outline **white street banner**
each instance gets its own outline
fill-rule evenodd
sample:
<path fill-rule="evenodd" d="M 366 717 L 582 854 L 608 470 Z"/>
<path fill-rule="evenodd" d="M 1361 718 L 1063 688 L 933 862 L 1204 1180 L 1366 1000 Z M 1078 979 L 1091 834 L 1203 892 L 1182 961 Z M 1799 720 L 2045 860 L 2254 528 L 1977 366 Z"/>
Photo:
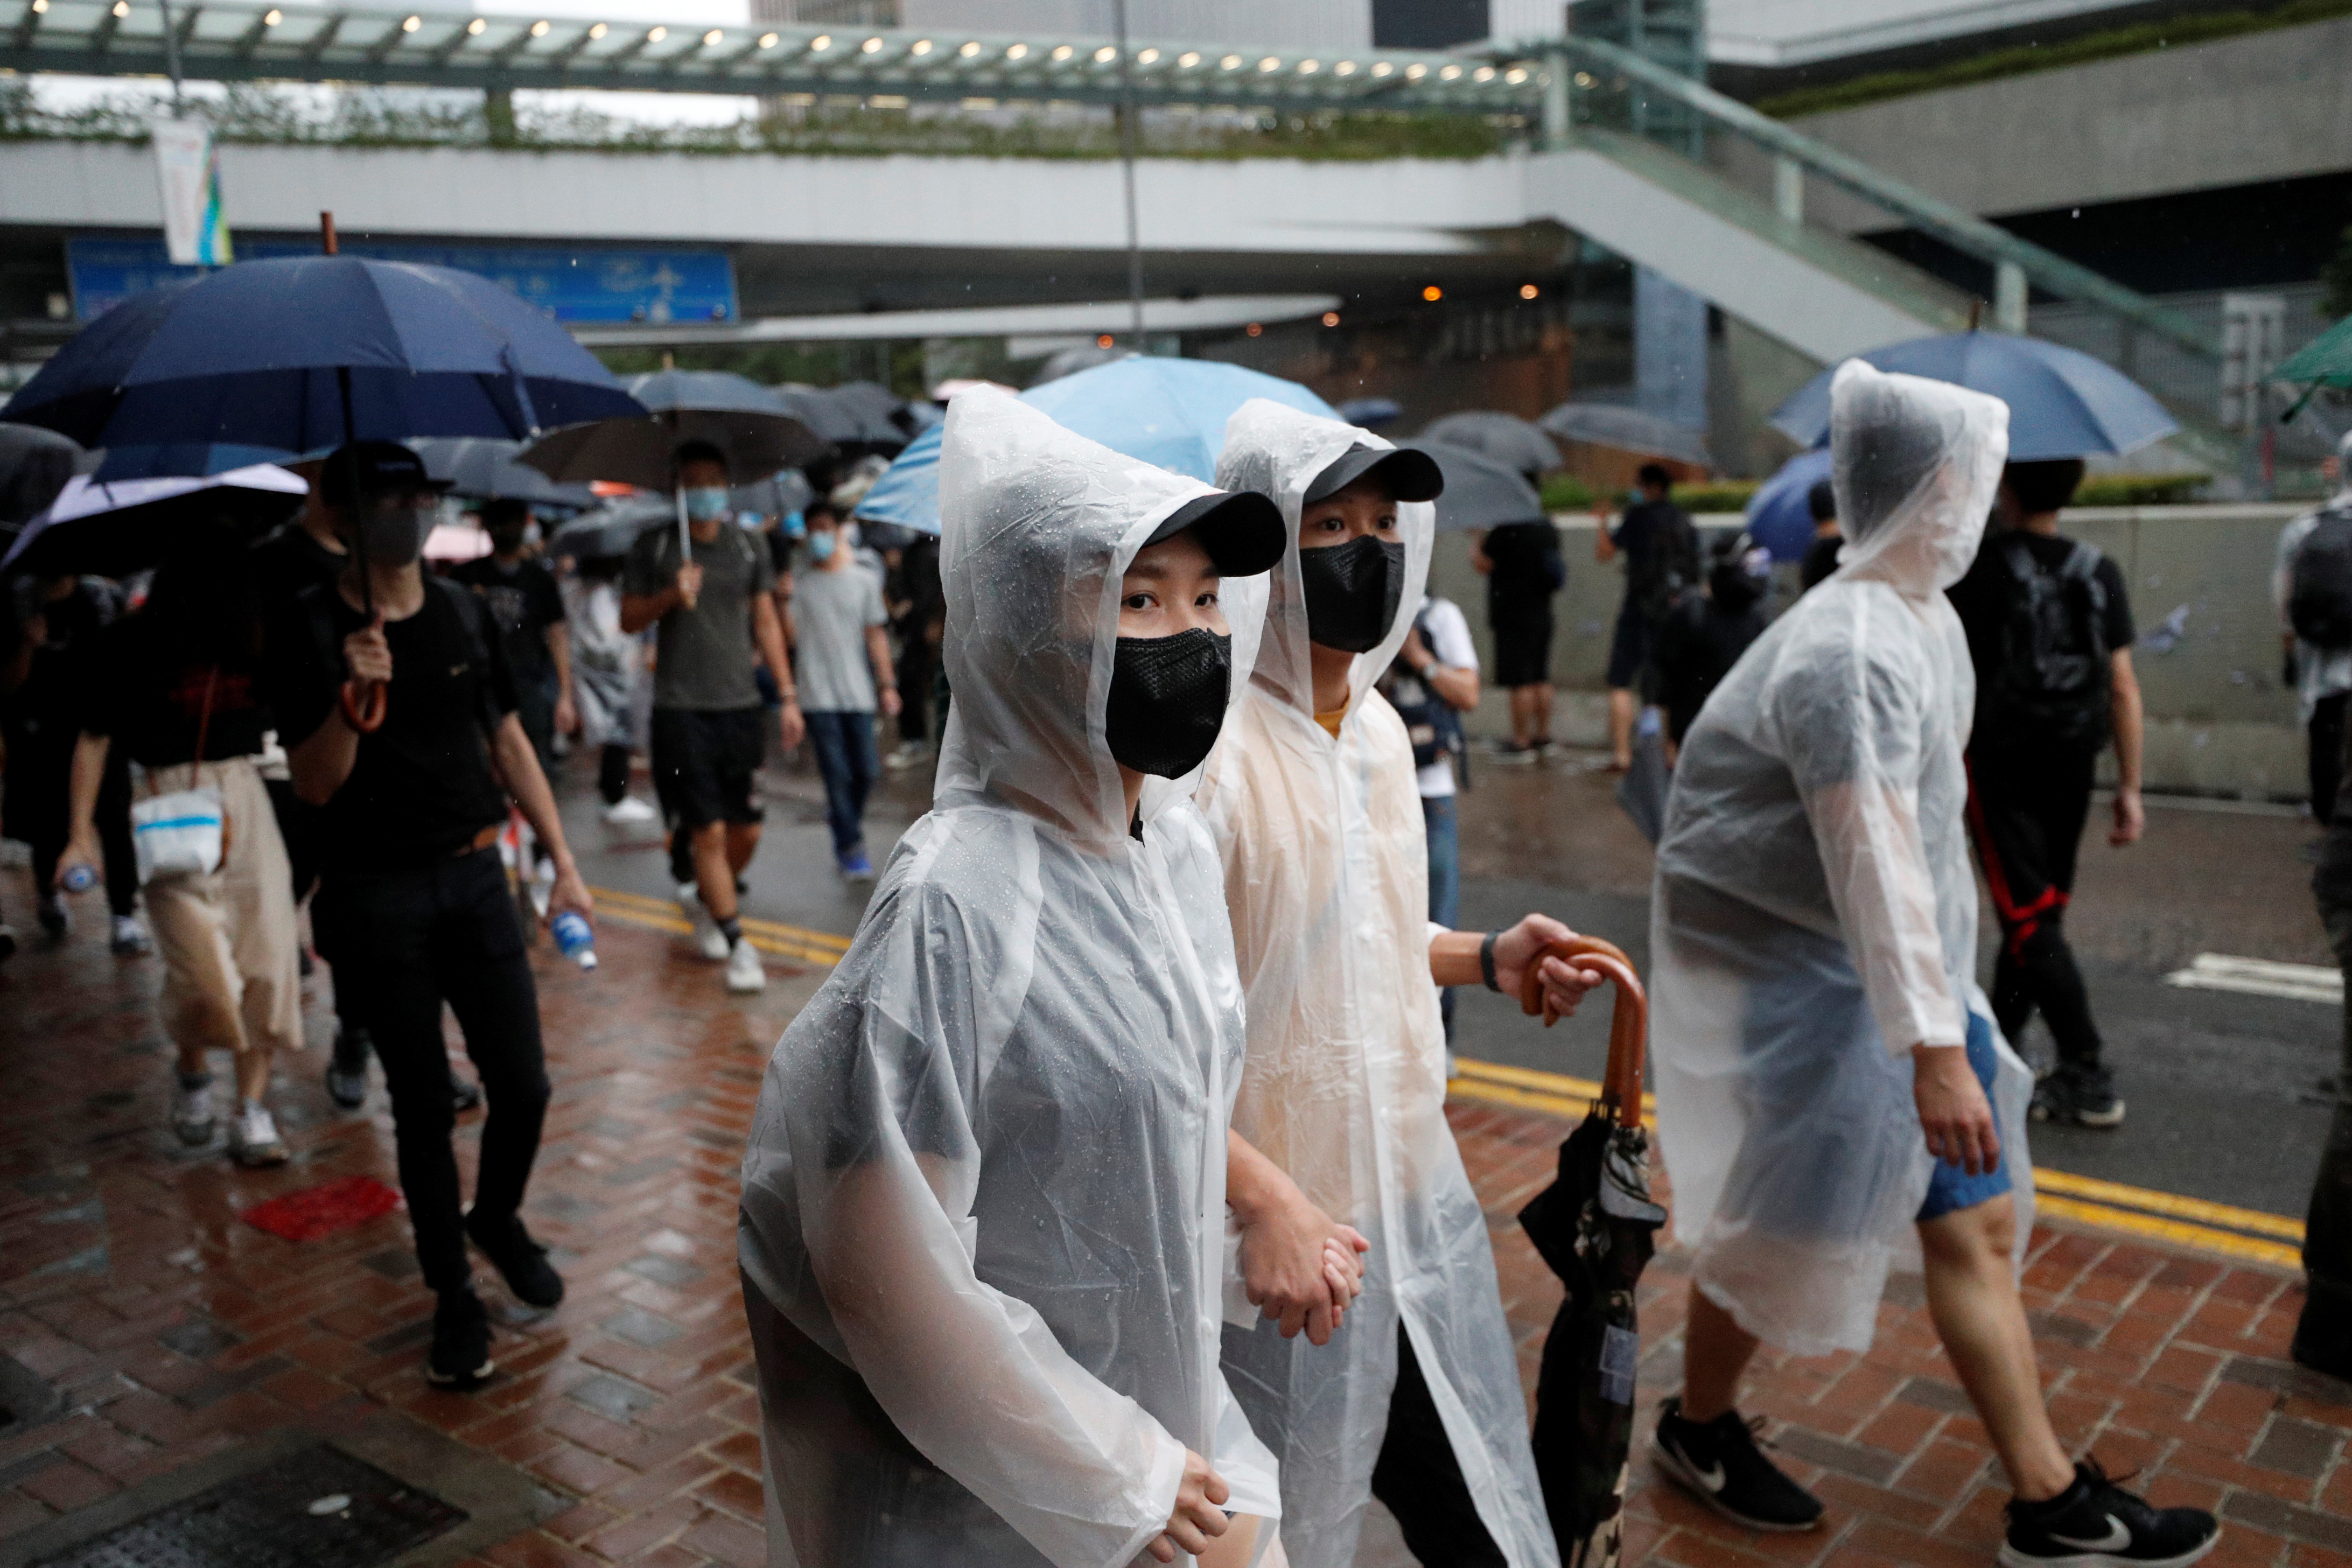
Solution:
<path fill-rule="evenodd" d="M 235 258 L 223 209 L 217 161 L 209 125 L 201 120 L 155 120 L 149 124 L 156 157 L 166 244 L 173 265 L 226 266 Z"/>

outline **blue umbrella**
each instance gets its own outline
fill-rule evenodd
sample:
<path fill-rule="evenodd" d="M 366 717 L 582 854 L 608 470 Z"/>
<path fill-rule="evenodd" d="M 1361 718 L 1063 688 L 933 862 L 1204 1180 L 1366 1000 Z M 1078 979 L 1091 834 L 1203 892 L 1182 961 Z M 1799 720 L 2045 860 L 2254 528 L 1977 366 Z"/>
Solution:
<path fill-rule="evenodd" d="M 1877 369 L 1945 381 L 2000 398 L 2010 408 L 2010 458 L 2023 461 L 2131 453 L 2179 430 L 2179 425 L 2151 395 L 2119 372 L 2084 353 L 2041 340 L 1980 331 L 1918 339 L 1858 356 Z M 1780 405 L 1769 422 L 1808 448 L 1825 440 L 1829 426 L 1832 367 L 1820 374 Z"/>
<path fill-rule="evenodd" d="M 1812 486 L 1830 477 L 1830 454 L 1825 447 L 1796 454 L 1758 489 L 1745 510 L 1745 528 L 1754 541 L 1768 550 L 1775 562 L 1800 560 L 1812 539 L 1813 526 L 1808 498 Z"/>
<path fill-rule="evenodd" d="M 358 437 L 402 440 L 425 436 L 528 437 L 541 428 L 645 412 L 609 373 L 555 321 L 487 278 L 454 269 L 340 255 L 249 261 L 133 296 L 100 316 L 62 348 L 9 402 L 4 416 L 109 448 L 227 445 L 298 455 Z"/>
<path fill-rule="evenodd" d="M 1402 416 L 1402 406 L 1393 399 L 1378 396 L 1365 396 L 1348 400 L 1339 405 L 1338 412 L 1341 417 L 1362 428 L 1376 429 Z"/>
<path fill-rule="evenodd" d="M 1020 397 L 1071 430 L 1123 454 L 1202 480 L 1213 480 L 1227 419 L 1244 401 L 1260 396 L 1324 417 L 1339 417 L 1329 405 L 1297 384 L 1221 362 L 1134 356 L 1066 375 L 1021 393 Z M 941 429 L 935 426 L 915 437 L 856 508 L 857 518 L 935 533 L 940 531 L 938 468 Z"/>

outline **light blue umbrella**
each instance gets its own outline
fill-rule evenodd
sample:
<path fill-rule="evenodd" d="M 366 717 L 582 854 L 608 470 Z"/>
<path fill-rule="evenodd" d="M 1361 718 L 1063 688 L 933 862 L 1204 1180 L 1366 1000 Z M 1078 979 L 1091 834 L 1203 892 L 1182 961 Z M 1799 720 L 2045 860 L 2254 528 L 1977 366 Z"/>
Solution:
<path fill-rule="evenodd" d="M 1859 355 L 1876 369 L 1945 381 L 2000 398 L 2010 406 L 2010 458 L 2021 461 L 2127 454 L 2176 432 L 2180 426 L 2151 395 L 2119 372 L 2086 353 L 2042 340 L 1980 331 L 1914 340 Z M 1808 448 L 1823 442 L 1829 430 L 1832 367 L 1826 369 L 1780 405 L 1770 419 L 1771 425 Z"/>
<path fill-rule="evenodd" d="M 1745 529 L 1755 542 L 1768 550 L 1775 562 L 1800 560 L 1812 540 L 1814 526 L 1808 501 L 1811 487 L 1830 477 L 1830 455 L 1825 446 L 1795 455 L 1757 489 L 1745 510 Z"/>
<path fill-rule="evenodd" d="M 1089 368 L 1031 388 L 1020 398 L 1075 432 L 1128 456 L 1206 481 L 1213 480 L 1227 419 L 1244 401 L 1260 396 L 1324 417 L 1339 417 L 1329 405 L 1298 384 L 1220 362 L 1137 356 Z M 940 531 L 938 465 L 942 428 L 934 426 L 914 438 L 855 509 L 856 518 L 935 533 Z"/>

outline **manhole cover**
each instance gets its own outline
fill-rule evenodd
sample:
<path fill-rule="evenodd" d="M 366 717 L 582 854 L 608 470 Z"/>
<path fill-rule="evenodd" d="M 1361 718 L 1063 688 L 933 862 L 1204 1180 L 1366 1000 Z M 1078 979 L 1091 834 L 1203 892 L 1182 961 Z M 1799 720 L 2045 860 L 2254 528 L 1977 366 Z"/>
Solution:
<path fill-rule="evenodd" d="M 374 1568 L 467 1521 L 468 1514 L 330 1446 L 319 1443 L 42 1561 L 35 1568 Z M 317 1512 L 312 1505 L 340 1494 L 348 1506 Z"/>

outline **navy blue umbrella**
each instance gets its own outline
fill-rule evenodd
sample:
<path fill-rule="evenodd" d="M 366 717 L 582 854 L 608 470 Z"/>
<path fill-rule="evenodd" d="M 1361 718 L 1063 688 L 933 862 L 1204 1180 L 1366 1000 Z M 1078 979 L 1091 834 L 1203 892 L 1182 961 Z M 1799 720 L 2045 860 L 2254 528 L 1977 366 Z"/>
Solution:
<path fill-rule="evenodd" d="M 2176 432 L 2179 426 L 2151 395 L 2116 370 L 2087 354 L 2043 340 L 1979 331 L 1914 340 L 1857 356 L 1879 370 L 1942 380 L 2000 398 L 2010 406 L 2010 459 L 2028 461 L 2130 453 Z M 1822 372 L 1780 405 L 1769 422 L 1808 448 L 1822 443 L 1829 430 L 1832 367 Z"/>
<path fill-rule="evenodd" d="M 8 402 L 5 418 L 57 430 L 88 447 L 234 446 L 294 455 L 339 446 L 352 437 L 402 440 L 428 436 L 524 437 L 561 425 L 645 413 L 608 371 L 551 319 L 489 279 L 455 269 L 340 255 L 249 261 L 131 297 L 82 329 Z"/>
<path fill-rule="evenodd" d="M 1769 551 L 1774 562 L 1801 560 L 1814 536 L 1809 498 L 1813 486 L 1830 477 L 1830 454 L 1825 447 L 1796 454 L 1758 489 L 1746 508 L 1745 528 L 1754 541 Z"/>

